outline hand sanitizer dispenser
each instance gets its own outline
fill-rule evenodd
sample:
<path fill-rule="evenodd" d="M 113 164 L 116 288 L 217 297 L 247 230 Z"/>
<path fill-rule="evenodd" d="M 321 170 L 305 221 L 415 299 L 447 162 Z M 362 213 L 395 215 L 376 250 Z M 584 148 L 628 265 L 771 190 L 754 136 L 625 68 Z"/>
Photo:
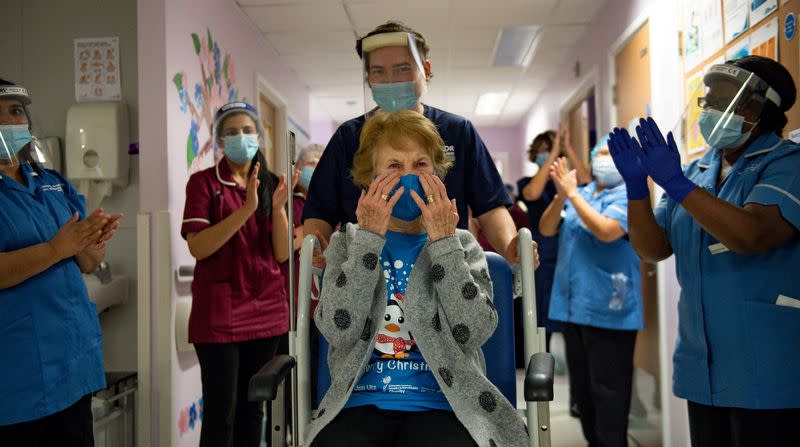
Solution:
<path fill-rule="evenodd" d="M 98 207 L 103 198 L 111 194 L 112 186 L 125 187 L 128 183 L 129 158 L 127 152 L 129 140 L 127 108 L 125 104 L 118 102 L 76 103 L 67 112 L 66 144 L 64 156 L 67 177 L 74 183 L 79 193 L 85 196 L 87 213 Z"/>

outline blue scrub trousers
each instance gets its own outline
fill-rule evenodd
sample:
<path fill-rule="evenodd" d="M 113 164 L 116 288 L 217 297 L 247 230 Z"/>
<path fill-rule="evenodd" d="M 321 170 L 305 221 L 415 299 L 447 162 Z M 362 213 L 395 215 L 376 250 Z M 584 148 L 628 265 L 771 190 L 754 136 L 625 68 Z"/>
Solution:
<path fill-rule="evenodd" d="M 0 445 L 7 446 L 46 447 L 54 446 L 63 447 L 94 447 L 93 420 L 91 406 L 91 394 L 87 394 L 74 404 L 59 412 L 34 420 L 10 425 L 0 426 Z"/>

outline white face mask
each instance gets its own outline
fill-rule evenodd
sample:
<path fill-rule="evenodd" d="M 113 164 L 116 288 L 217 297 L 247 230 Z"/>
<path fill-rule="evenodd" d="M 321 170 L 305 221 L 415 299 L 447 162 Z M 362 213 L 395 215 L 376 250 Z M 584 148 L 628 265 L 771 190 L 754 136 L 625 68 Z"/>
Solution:
<path fill-rule="evenodd" d="M 599 183 L 606 186 L 615 185 L 622 181 L 622 178 L 613 161 L 610 155 L 597 155 L 592 160 L 592 172 Z"/>

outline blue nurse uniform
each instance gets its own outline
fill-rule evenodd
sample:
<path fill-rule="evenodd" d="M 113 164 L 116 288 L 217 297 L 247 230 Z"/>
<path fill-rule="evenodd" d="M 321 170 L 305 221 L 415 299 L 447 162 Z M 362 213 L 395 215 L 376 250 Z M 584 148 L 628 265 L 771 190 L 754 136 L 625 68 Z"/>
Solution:
<path fill-rule="evenodd" d="M 10 288 L 0 289 L 0 359 L 4 363 L 0 370 L 0 426 L 35 420 L 60 411 L 72 405 L 85 395 L 105 387 L 102 359 L 101 333 L 95 305 L 90 301 L 78 264 L 73 257 L 58 262 L 40 273 Z M 85 216 L 84 200 L 69 182 L 54 171 L 41 169 L 39 173 L 26 163 L 20 170 L 28 185 L 20 184 L 8 176 L 0 175 L 0 252 L 9 252 L 49 241 L 76 211 Z"/>
<path fill-rule="evenodd" d="M 678 304 L 679 330 L 673 361 L 674 367 L 673 384 L 675 396 L 706 405 L 755 409 L 800 408 L 800 347 L 800 281 L 797 276 L 800 259 L 800 245 L 795 239 L 776 249 L 756 255 L 735 254 L 703 229 L 686 210 L 665 196 L 654 211 L 658 224 L 665 229 L 676 258 L 678 279 L 681 286 L 681 296 Z M 777 206 L 783 218 L 800 230 L 800 146 L 770 133 L 758 137 L 734 164 L 726 178 L 717 185 L 721 162 L 721 151 L 712 148 L 705 156 L 689 165 L 685 171 L 686 177 L 711 194 L 741 208 L 750 203 Z"/>

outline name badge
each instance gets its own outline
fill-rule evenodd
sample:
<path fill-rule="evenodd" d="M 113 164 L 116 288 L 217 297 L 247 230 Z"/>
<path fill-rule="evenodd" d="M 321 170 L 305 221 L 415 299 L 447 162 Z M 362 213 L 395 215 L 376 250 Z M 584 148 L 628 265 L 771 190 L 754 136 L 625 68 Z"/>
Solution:
<path fill-rule="evenodd" d="M 796 308 L 800 309 L 800 300 L 783 295 L 779 295 L 775 303 L 776 305 Z"/>
<path fill-rule="evenodd" d="M 712 255 L 715 255 L 723 253 L 730 251 L 725 245 L 721 243 L 717 243 L 709 246 L 708 247 L 709 250 Z"/>

